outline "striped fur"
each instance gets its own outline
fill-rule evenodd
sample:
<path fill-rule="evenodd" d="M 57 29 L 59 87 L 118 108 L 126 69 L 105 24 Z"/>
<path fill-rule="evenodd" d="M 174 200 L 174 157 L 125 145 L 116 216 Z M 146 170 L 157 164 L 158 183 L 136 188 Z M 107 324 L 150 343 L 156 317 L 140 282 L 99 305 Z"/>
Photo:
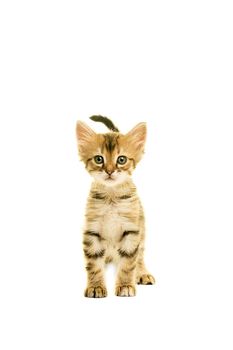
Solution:
<path fill-rule="evenodd" d="M 136 283 L 145 284 L 154 284 L 154 277 L 148 273 L 144 263 L 144 242 L 145 238 L 144 215 L 141 203 L 131 177 L 132 172 L 143 155 L 146 132 L 145 123 L 140 123 L 126 135 L 115 132 L 103 134 L 97 134 L 82 122 L 77 122 L 77 135 L 80 158 L 84 163 L 88 172 L 93 176 L 94 180 L 92 184 L 86 207 L 86 222 L 83 234 L 83 243 L 87 274 L 87 287 L 85 291 L 85 297 L 105 297 L 107 293 L 104 278 L 104 268 L 107 263 L 112 262 L 116 264 L 117 268 L 116 286 L 115 293 L 119 296 L 134 296 L 136 292 Z M 118 156 L 126 156 L 126 162 L 122 165 L 118 161 Z M 96 156 L 102 156 L 103 162 L 99 164 L 94 160 Z"/>

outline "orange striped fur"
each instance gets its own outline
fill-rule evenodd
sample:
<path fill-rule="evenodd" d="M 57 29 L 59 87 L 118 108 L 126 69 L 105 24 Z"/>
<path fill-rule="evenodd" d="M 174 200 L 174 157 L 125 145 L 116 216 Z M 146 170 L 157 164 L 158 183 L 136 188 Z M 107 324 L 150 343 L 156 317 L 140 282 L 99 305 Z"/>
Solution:
<path fill-rule="evenodd" d="M 148 273 L 144 263 L 144 247 L 145 233 L 143 209 L 131 178 L 132 173 L 143 155 L 146 136 L 146 123 L 140 123 L 125 135 L 112 131 L 105 134 L 97 134 L 83 122 L 78 121 L 76 126 L 79 154 L 93 180 L 87 203 L 85 228 L 83 234 L 83 243 L 87 274 L 87 286 L 85 292 L 85 297 L 107 297 L 104 275 L 105 264 L 112 262 L 117 265 L 117 272 L 115 292 L 116 296 L 134 296 L 136 292 L 136 284 L 154 284 L 154 277 Z"/>

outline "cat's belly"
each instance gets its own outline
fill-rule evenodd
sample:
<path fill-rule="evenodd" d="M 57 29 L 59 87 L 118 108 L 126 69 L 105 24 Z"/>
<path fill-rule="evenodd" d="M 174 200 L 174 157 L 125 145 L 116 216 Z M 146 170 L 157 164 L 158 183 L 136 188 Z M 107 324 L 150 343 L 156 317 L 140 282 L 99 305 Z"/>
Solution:
<path fill-rule="evenodd" d="M 107 203 L 105 204 L 101 203 L 92 206 L 91 211 L 89 210 L 89 215 L 86 222 L 86 230 L 95 233 L 91 239 L 92 242 L 89 249 L 93 255 L 96 252 L 104 251 L 105 262 L 109 262 L 114 261 L 115 263 L 119 262 L 120 258 L 119 250 L 129 252 L 129 253 L 135 250 L 139 244 L 141 235 L 139 234 L 140 230 L 139 221 L 140 214 L 139 205 L 129 205 L 129 203 Z M 126 231 L 132 231 L 137 233 L 135 234 L 125 234 Z"/>
<path fill-rule="evenodd" d="M 124 218 L 119 211 L 118 208 L 113 208 L 115 207 L 111 206 L 108 209 L 107 207 L 103 216 L 103 220 L 101 224 L 101 233 L 103 237 L 107 240 L 114 241 L 118 239 L 121 235 L 125 225 L 126 225 Z"/>
<path fill-rule="evenodd" d="M 98 212 L 95 219 L 89 224 L 87 228 L 99 233 L 103 239 L 110 243 L 114 243 L 118 242 L 121 238 L 124 231 L 135 230 L 139 229 L 134 215 L 132 218 L 130 215 L 131 211 L 129 207 L 125 206 L 120 206 L 112 204 L 103 205 L 101 209 L 99 208 Z"/>

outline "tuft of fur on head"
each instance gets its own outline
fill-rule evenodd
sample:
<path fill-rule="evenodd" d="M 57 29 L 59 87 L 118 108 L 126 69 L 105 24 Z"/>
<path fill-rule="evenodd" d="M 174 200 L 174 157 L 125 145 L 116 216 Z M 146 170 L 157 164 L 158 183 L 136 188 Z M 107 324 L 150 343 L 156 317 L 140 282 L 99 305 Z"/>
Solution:
<path fill-rule="evenodd" d="M 81 121 L 78 121 L 76 127 L 76 132 L 78 143 L 78 147 L 80 158 L 84 163 L 88 172 L 93 176 L 94 180 L 101 183 L 106 186 L 114 186 L 122 183 L 128 180 L 137 164 L 140 160 L 144 152 L 144 148 L 146 139 L 146 123 L 139 123 L 134 128 L 124 135 L 118 132 L 111 132 L 103 134 L 96 134 L 88 125 Z M 126 157 L 126 161 L 124 164 L 120 164 L 119 157 Z M 99 164 L 96 161 L 96 156 L 102 157 L 103 162 Z"/>

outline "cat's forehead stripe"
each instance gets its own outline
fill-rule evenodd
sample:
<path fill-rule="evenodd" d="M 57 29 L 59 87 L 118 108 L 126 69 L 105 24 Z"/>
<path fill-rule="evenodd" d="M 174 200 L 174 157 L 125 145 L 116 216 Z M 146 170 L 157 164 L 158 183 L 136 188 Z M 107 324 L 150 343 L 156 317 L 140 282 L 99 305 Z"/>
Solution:
<path fill-rule="evenodd" d="M 112 153 L 114 150 L 116 146 L 118 149 L 118 142 L 117 140 L 119 136 L 113 133 L 107 133 L 109 134 L 104 134 L 105 142 L 104 140 L 103 147 L 105 147 L 108 152 Z"/>

